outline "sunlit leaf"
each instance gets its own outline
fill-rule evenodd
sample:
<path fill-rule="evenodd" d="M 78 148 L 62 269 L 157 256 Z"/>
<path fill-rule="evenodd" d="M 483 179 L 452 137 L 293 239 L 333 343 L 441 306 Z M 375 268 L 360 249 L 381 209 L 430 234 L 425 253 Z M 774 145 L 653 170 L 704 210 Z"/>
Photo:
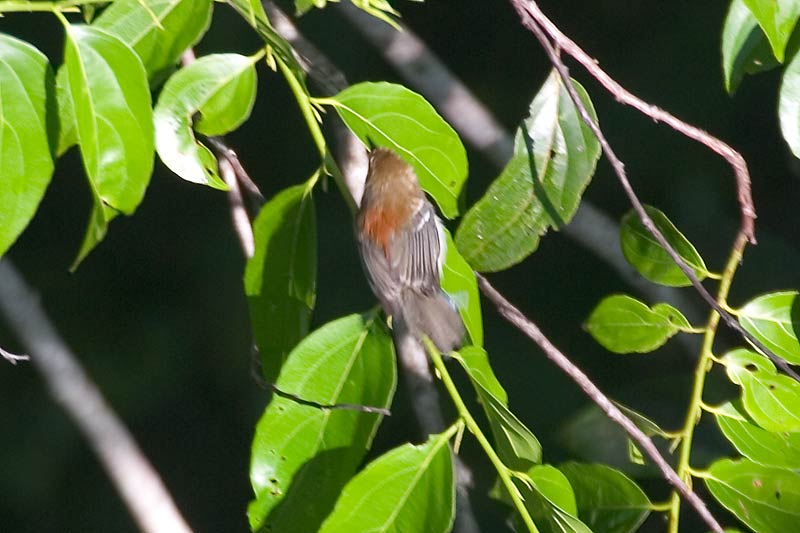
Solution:
<path fill-rule="evenodd" d="M 150 94 L 144 69 L 137 55 L 116 37 L 92 27 L 74 25 L 68 27 L 65 54 L 65 64 L 76 121 L 78 139 L 85 170 L 97 193 L 104 203 L 126 214 L 132 214 L 143 198 L 153 168 L 153 129 Z"/>
<path fill-rule="evenodd" d="M 787 376 L 778 374 L 772 362 L 764 356 L 746 349 L 736 349 L 726 354 L 722 359 L 730 380 L 742 387 L 742 402 L 747 412 L 759 426 L 770 431 L 778 432 L 782 431 L 795 432 L 800 431 L 800 383 Z"/>
<path fill-rule="evenodd" d="M 115 0 L 97 19 L 93 25 L 114 35 L 133 48 L 140 58 L 151 80 L 162 77 L 166 70 L 175 65 L 183 52 L 194 45 L 206 31 L 210 25 L 213 2 L 209 0 Z"/>
<path fill-rule="evenodd" d="M 52 130 L 48 123 L 48 107 L 52 118 L 54 99 L 54 76 L 46 57 L 30 44 L 0 33 L 0 257 L 4 254 L 26 227 L 34 215 L 50 181 L 54 166 L 50 145 Z"/>
<path fill-rule="evenodd" d="M 623 217 L 621 225 L 621 244 L 623 253 L 626 259 L 644 278 L 659 284 L 669 286 L 689 286 L 691 282 L 663 248 L 659 244 L 643 225 L 635 211 L 632 210 Z M 703 260 L 695 248 L 661 211 L 651 206 L 645 206 L 646 211 L 668 242 L 700 280 L 704 279 L 708 274 Z"/>
<path fill-rule="evenodd" d="M 639 486 L 622 473 L 605 465 L 597 464 L 585 464 L 570 462 L 560 466 L 559 470 L 566 476 L 574 492 L 578 510 L 578 516 L 584 523 L 595 531 L 606 533 L 631 533 L 637 530 L 647 517 L 651 507 L 649 499 Z"/>
<path fill-rule="evenodd" d="M 257 425 L 253 443 L 250 477 L 256 499 L 249 504 L 248 513 L 251 529 L 267 529 L 297 533 L 316 532 L 335 504 L 343 488 L 363 459 L 381 419 L 379 414 L 343 409 L 330 410 L 302 404 L 295 400 L 274 396 Z M 282 369 L 276 386 L 285 392 L 324 405 L 347 403 L 375 407 L 389 407 L 394 390 L 396 378 L 392 341 L 382 325 L 372 316 L 350 315 L 327 324 L 309 335 L 292 351 Z"/>
<path fill-rule="evenodd" d="M 248 57 L 236 54 L 213 54 L 201 58 L 176 73 L 166 82 L 154 111 L 157 150 L 161 159 L 172 171 L 185 180 L 222 189 L 227 188 L 218 174 L 216 159 L 209 149 L 195 138 L 193 128 L 206 135 L 220 135 L 233 130 L 249 117 L 256 95 L 256 71 L 254 65 L 259 56 Z"/>
<path fill-rule="evenodd" d="M 753 74 L 774 68 L 779 65 L 774 56 L 768 40 L 755 18 L 742 0 L 732 0 L 723 26 L 722 43 L 721 47 L 725 86 L 728 93 L 733 94 L 741 82 L 745 74 Z"/>
<path fill-rule="evenodd" d="M 465 150 L 457 134 L 422 96 L 400 85 L 381 82 L 377 83 L 359 83 L 341 92 L 332 99 L 335 109 L 354 134 L 367 146 L 381 146 L 390 148 L 414 168 L 423 189 L 431 195 L 438 205 L 444 216 L 452 218 L 459 214 L 458 199 L 467 176 L 467 160 Z"/>
<path fill-rule="evenodd" d="M 320 529 L 320 533 L 349 533 L 358 531 L 391 532 L 415 532 L 444 533 L 451 530 L 455 514 L 455 488 L 452 456 L 448 442 L 448 434 L 432 435 L 427 442 L 418 446 L 407 444 L 396 448 L 377 458 L 347 484 L 333 511 Z"/>
<path fill-rule="evenodd" d="M 466 214 L 456 233 L 456 243 L 467 261 L 478 271 L 498 271 L 516 264 L 536 250 L 541 236 L 550 228 L 559 229 L 569 222 L 576 212 L 583 193 L 590 181 L 600 154 L 599 143 L 582 119 L 555 71 L 549 77 L 532 102 L 529 116 L 517 130 L 514 154 L 499 177 L 493 182 L 485 194 Z M 596 120 L 593 106 L 586 92 L 577 82 L 573 81 L 574 87 L 592 116 Z"/>
<path fill-rule="evenodd" d="M 779 62 L 783 62 L 787 44 L 800 14 L 800 4 L 795 0 L 743 0 L 765 33 L 775 56 Z"/>
<path fill-rule="evenodd" d="M 308 332 L 311 313 L 315 303 L 317 263 L 317 239 L 314 203 L 309 185 L 301 184 L 284 190 L 263 206 L 253 225 L 255 240 L 255 251 L 253 257 L 248 260 L 244 276 L 245 290 L 248 300 L 253 332 L 260 353 L 264 375 L 273 383 L 287 355 Z"/>
<path fill-rule="evenodd" d="M 480 296 L 474 271 L 467 263 L 458 251 L 448 231 L 444 230 L 447 248 L 446 256 L 443 263 L 441 284 L 442 288 L 456 304 L 469 336 L 472 345 L 483 346 L 483 323 L 482 318 Z"/>
<path fill-rule="evenodd" d="M 744 409 L 730 403 L 726 403 L 713 412 L 720 429 L 725 436 L 743 456 L 759 464 L 797 470 L 800 469 L 800 432 L 771 432 L 761 428 L 745 413 Z"/>
<path fill-rule="evenodd" d="M 734 461 L 729 459 L 723 459 L 712 464 L 705 478 L 705 482 L 710 492 L 720 503 L 757 533 L 774 533 L 795 531 L 800 523 L 800 474 L 794 471 L 759 465 L 747 460 Z"/>
<path fill-rule="evenodd" d="M 800 328 L 800 302 L 797 291 L 790 291 L 765 294 L 750 301 L 738 311 L 738 319 L 743 328 L 759 340 L 776 355 L 793 364 L 800 364 L 800 341 L 797 333 Z"/>
<path fill-rule="evenodd" d="M 584 326 L 587 331 L 604 347 L 615 353 L 644 353 L 652 351 L 664 344 L 667 340 L 680 330 L 689 326 L 687 321 L 677 309 L 665 303 L 658 304 L 651 309 L 645 304 L 627 295 L 613 295 L 603 299 L 592 312 Z"/>

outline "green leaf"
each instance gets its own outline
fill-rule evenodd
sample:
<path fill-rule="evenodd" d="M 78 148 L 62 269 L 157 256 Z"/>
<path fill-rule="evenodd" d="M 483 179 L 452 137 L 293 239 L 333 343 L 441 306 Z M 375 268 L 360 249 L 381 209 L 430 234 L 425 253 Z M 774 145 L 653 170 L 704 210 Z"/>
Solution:
<path fill-rule="evenodd" d="M 771 293 L 760 296 L 747 303 L 738 313 L 738 319 L 743 328 L 759 340 L 776 355 L 793 364 L 800 364 L 800 341 L 797 333 L 800 328 L 800 300 L 797 299 L 798 293 L 793 291 Z"/>
<path fill-rule="evenodd" d="M 796 472 L 777 468 L 762 466 L 746 460 L 735 461 L 728 459 L 723 459 L 712 464 L 705 477 L 705 483 L 712 494 L 720 503 L 757 533 L 778 533 L 796 531 L 800 520 L 800 475 Z"/>
<path fill-rule="evenodd" d="M 778 98 L 778 111 L 781 133 L 795 157 L 800 158 L 800 53 L 794 55 L 784 70 Z"/>
<path fill-rule="evenodd" d="M 726 354 L 722 360 L 730 380 L 743 388 L 742 401 L 748 413 L 759 426 L 770 431 L 779 432 L 783 431 L 792 432 L 800 432 L 800 383 L 787 376 L 778 374 L 773 364 L 766 357 L 746 349 L 736 349 Z"/>
<path fill-rule="evenodd" d="M 198 42 L 210 25 L 213 2 L 209 0 L 115 0 L 97 19 L 93 25 L 114 35 L 133 48 L 141 60 L 151 80 L 162 78 L 177 62 L 183 52 Z"/>
<path fill-rule="evenodd" d="M 483 348 L 476 346 L 467 346 L 459 349 L 460 361 L 467 372 L 471 380 L 477 383 L 486 391 L 493 396 L 505 406 L 508 402 L 507 394 L 491 368 L 487 352 Z"/>
<path fill-rule="evenodd" d="M 67 41 L 65 49 L 65 65 L 73 107 L 75 111 L 78 138 L 85 170 L 100 199 L 106 204 L 126 214 L 132 214 L 143 198 L 153 167 L 153 127 L 150 94 L 144 69 L 139 59 L 130 48 L 117 38 L 96 28 L 80 25 L 67 27 Z"/>
<path fill-rule="evenodd" d="M 78 143 L 78 137 L 76 120 L 69 85 L 67 69 L 63 66 L 57 70 L 56 79 L 56 97 L 58 110 L 59 130 L 59 134 L 56 152 L 56 156 L 59 157 L 64 154 L 67 150 Z"/>
<path fill-rule="evenodd" d="M 489 422 L 494 439 L 496 452 L 504 464 L 511 469 L 520 472 L 525 472 L 534 465 L 541 463 L 542 453 L 541 445 L 535 435 L 507 408 L 507 396 L 491 370 L 486 353 L 482 348 L 473 346 L 462 349 L 459 360 L 471 379 Z"/>
<path fill-rule="evenodd" d="M 70 272 L 74 272 L 83 261 L 96 246 L 105 238 L 110 222 L 119 215 L 119 212 L 103 203 L 94 187 L 90 186 L 93 199 L 93 205 L 82 244 L 76 257 L 70 267 Z"/>
<path fill-rule="evenodd" d="M 560 470 L 567 478 L 575 494 L 579 518 L 593 530 L 605 533 L 634 533 L 649 515 L 651 503 L 645 493 L 629 478 L 619 471 L 601 464 L 584 464 L 572 462 L 559 466 Z"/>
<path fill-rule="evenodd" d="M 263 206 L 253 225 L 255 240 L 254 256 L 248 260 L 244 276 L 245 292 L 248 298 L 253 333 L 260 353 L 264 374 L 269 381 L 274 382 L 287 355 L 307 333 L 315 300 L 317 265 L 317 240 L 315 214 L 313 199 L 309 185 L 301 184 L 284 190 Z"/>
<path fill-rule="evenodd" d="M 690 286 L 691 282 L 640 221 L 636 212 L 632 209 L 623 217 L 621 225 L 621 244 L 623 253 L 627 261 L 645 278 L 655 283 L 668 286 Z M 645 206 L 645 210 L 669 243 L 701 281 L 708 275 L 704 262 L 695 248 L 661 211 L 651 206 Z"/>
<path fill-rule="evenodd" d="M 451 219 L 459 214 L 458 199 L 467 176 L 467 160 L 465 150 L 457 134 L 422 96 L 400 85 L 382 82 L 378 83 L 361 83 L 350 87 L 329 100 L 348 127 L 366 145 L 389 147 L 414 168 L 423 189 L 430 194 L 437 203 L 444 216 Z"/>
<path fill-rule="evenodd" d="M 48 108 L 52 107 L 54 96 L 54 76 L 46 57 L 30 44 L 0 33 L 0 130 L 0 257 L 6 252 L 32 219 L 50 181 L 54 167 L 49 141 L 52 129 L 48 127 Z"/>
<path fill-rule="evenodd" d="M 753 74 L 771 69 L 779 65 L 773 54 L 766 36 L 759 26 L 755 18 L 742 0 L 732 0 L 723 26 L 722 43 L 721 47 L 725 86 L 727 93 L 733 94 L 746 74 Z"/>
<path fill-rule="evenodd" d="M 725 436 L 742 455 L 755 462 L 762 465 L 796 470 L 800 469 L 800 433 L 776 432 L 771 432 L 759 427 L 745 414 L 744 409 L 729 402 L 712 411 L 720 429 Z"/>
<path fill-rule="evenodd" d="M 236 54 L 213 54 L 201 58 L 176 73 L 166 82 L 154 111 L 157 150 L 161 159 L 172 171 L 185 180 L 222 189 L 228 188 L 218 175 L 216 159 L 208 148 L 196 140 L 193 129 L 193 120 L 197 131 L 207 135 L 220 135 L 233 130 L 249 117 L 256 95 L 256 71 L 254 65 L 259 56 L 247 57 Z"/>
<path fill-rule="evenodd" d="M 557 73 L 553 72 L 535 97 L 530 108 L 530 115 L 517 130 L 514 154 L 499 177 L 493 182 L 485 194 L 466 214 L 456 233 L 456 243 L 466 260 L 478 271 L 499 271 L 518 263 L 536 250 L 541 236 L 551 227 L 559 229 L 570 221 L 576 212 L 583 193 L 594 173 L 600 153 L 600 144 L 579 115 Z M 573 80 L 573 86 L 596 122 L 597 118 L 588 95 L 580 84 Z"/>
<path fill-rule="evenodd" d="M 441 287 L 456 304 L 470 338 L 473 345 L 483 346 L 483 327 L 480 296 L 475 273 L 458 251 L 449 232 L 445 228 L 446 246 L 446 256 L 442 266 Z"/>
<path fill-rule="evenodd" d="M 795 0 L 743 0 L 767 36 L 775 57 L 781 64 L 784 60 L 785 50 L 794 28 L 800 14 L 800 4 Z"/>
<path fill-rule="evenodd" d="M 539 465 L 532 468 L 528 473 L 530 486 L 518 479 L 514 480 L 522 495 L 526 507 L 542 533 L 591 533 L 589 527 L 576 517 L 578 512 L 574 493 L 566 476 L 553 466 L 549 465 Z"/>
<path fill-rule="evenodd" d="M 323 524 L 320 533 L 349 533 L 357 531 L 392 532 L 415 532 L 444 533 L 451 530 L 455 514 L 455 487 L 453 471 L 453 459 L 448 442 L 449 433 L 431 436 L 427 442 L 421 445 L 406 444 L 390 451 L 373 461 L 347 484 L 333 512 Z"/>
<path fill-rule="evenodd" d="M 355 472 L 370 444 L 381 419 L 379 414 L 343 409 L 320 409 L 275 395 L 257 425 L 253 443 L 250 477 L 256 498 L 248 507 L 251 530 L 291 531 L 295 533 L 316 532 L 335 504 L 344 486 Z M 288 357 L 276 385 L 283 391 L 323 405 L 346 403 L 388 408 L 395 388 L 396 372 L 391 338 L 374 316 L 351 315 L 329 323 L 307 336 Z"/>
<path fill-rule="evenodd" d="M 664 303 L 658 304 L 651 309 L 645 304 L 627 295 L 613 295 L 603 299 L 590 315 L 584 327 L 602 346 L 615 353 L 644 353 L 652 351 L 663 345 L 671 337 L 683 328 L 689 327 L 687 320 L 676 308 Z"/>

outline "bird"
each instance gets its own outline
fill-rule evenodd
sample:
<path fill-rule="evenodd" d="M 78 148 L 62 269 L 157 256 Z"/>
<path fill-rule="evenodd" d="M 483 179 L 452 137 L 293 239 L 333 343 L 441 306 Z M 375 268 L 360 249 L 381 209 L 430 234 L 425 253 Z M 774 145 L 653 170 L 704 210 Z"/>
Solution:
<path fill-rule="evenodd" d="M 462 345 L 466 333 L 457 308 L 441 286 L 442 267 L 447 247 L 442 223 L 420 186 L 415 170 L 393 150 L 382 147 L 371 150 L 363 195 L 355 220 L 355 232 L 363 268 L 370 286 L 386 314 L 390 316 L 396 340 L 399 332 L 406 332 L 421 340 L 426 335 L 442 353 L 448 353 Z"/>

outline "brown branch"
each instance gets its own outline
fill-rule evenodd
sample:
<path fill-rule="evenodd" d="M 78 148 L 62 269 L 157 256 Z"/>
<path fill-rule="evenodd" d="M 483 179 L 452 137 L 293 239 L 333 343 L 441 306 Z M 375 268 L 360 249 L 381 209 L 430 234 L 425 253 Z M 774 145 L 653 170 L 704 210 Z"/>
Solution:
<path fill-rule="evenodd" d="M 85 372 L 60 336 L 40 305 L 39 299 L 7 259 L 0 262 L 0 310 L 13 330 L 31 354 L 31 364 L 41 374 L 54 400 L 61 405 L 86 438 L 141 530 L 148 532 L 187 532 L 191 531 L 178 510 L 156 471 L 148 461 L 123 423 L 106 402 L 101 392 Z"/>
<path fill-rule="evenodd" d="M 512 304 L 506 299 L 480 274 L 476 274 L 482 293 L 495 304 L 499 313 L 538 345 L 545 353 L 547 357 L 569 376 L 606 415 L 609 419 L 621 426 L 624 430 L 656 465 L 666 480 L 675 487 L 678 491 L 699 514 L 709 527 L 717 533 L 724 533 L 723 529 L 711 514 L 702 500 L 689 488 L 661 455 L 652 440 L 643 433 L 590 379 L 582 370 L 573 363 L 559 350 L 552 343 L 531 320 L 526 317 Z"/>
<path fill-rule="evenodd" d="M 578 110 L 583 121 L 587 124 L 599 141 L 625 193 L 644 226 L 687 277 L 695 289 L 709 306 L 720 315 L 727 325 L 736 331 L 761 352 L 767 356 L 781 369 L 796 380 L 800 381 L 800 377 L 786 361 L 776 355 L 760 341 L 744 329 L 732 315 L 720 305 L 702 284 L 692 269 L 669 243 L 647 213 L 629 181 L 623 164 L 614 151 L 579 97 L 570 80 L 567 68 L 561 60 L 558 52 L 548 38 L 539 19 L 544 16 L 532 0 L 510 0 L 520 17 L 523 25 L 532 32 L 545 50 L 552 64 L 558 73 L 572 101 Z M 679 131 L 694 139 L 699 135 L 702 143 L 718 153 L 724 147 L 744 162 L 739 154 L 722 142 L 696 128 L 689 126 L 656 107 L 641 103 L 651 113 L 659 110 L 658 118 L 668 123 L 680 125 Z M 750 197 L 749 181 L 744 165 L 744 178 L 739 178 L 740 197 L 743 220 L 736 242 L 747 241 L 754 242 L 752 222 L 755 216 Z M 564 44 L 574 48 L 578 47 L 568 39 Z M 555 39 L 556 45 L 561 49 L 561 40 Z M 600 70 L 593 61 L 594 69 Z M 739 167 L 734 167 L 738 176 Z M 619 94 L 617 98 L 623 98 L 624 94 Z"/>

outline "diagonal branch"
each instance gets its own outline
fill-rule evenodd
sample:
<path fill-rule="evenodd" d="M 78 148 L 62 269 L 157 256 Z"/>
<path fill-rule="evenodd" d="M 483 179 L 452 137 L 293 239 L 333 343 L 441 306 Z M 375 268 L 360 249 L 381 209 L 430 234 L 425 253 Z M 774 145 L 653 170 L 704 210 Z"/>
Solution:
<path fill-rule="evenodd" d="M 181 533 L 191 531 L 181 515 L 157 473 L 139 448 L 131 434 L 104 399 L 101 392 L 85 372 L 60 336 L 40 305 L 38 298 L 7 259 L 0 262 L 0 311 L 30 353 L 30 362 L 44 379 L 54 400 L 61 405 L 86 438 L 140 528 L 147 532 Z"/>
<path fill-rule="evenodd" d="M 573 363 L 542 333 L 540 329 L 502 295 L 481 274 L 476 274 L 482 293 L 495 304 L 499 313 L 532 340 L 545 352 L 546 356 L 569 376 L 606 415 L 609 419 L 621 426 L 658 468 L 664 477 L 695 509 L 710 528 L 717 533 L 723 533 L 723 529 L 706 507 L 705 503 L 686 485 L 661 455 L 652 440 L 643 433 L 590 379 L 584 372 Z"/>
<path fill-rule="evenodd" d="M 556 49 L 546 34 L 541 19 L 548 21 L 532 0 L 510 0 L 521 19 L 523 25 L 536 36 L 562 80 L 563 84 L 584 121 L 598 139 L 625 193 L 646 229 L 669 255 L 691 282 L 695 289 L 709 306 L 720 315 L 727 325 L 739 333 L 787 374 L 800 382 L 800 377 L 785 360 L 777 356 L 760 341 L 744 329 L 734 317 L 720 305 L 702 284 L 692 269 L 669 243 L 647 213 L 628 179 L 624 166 L 591 116 L 570 81 L 568 72 Z M 736 166 L 743 222 L 733 248 L 738 251 L 743 250 L 748 241 L 753 242 L 753 222 L 755 215 L 750 195 L 749 180 L 744 162 L 739 154 L 722 142 L 696 128 L 689 126 L 668 114 L 631 96 L 638 102 L 649 111 L 648 116 L 658 110 L 658 119 L 680 127 L 678 131 L 703 143 L 719 153 L 724 148 L 738 157 Z M 564 52 L 568 52 L 580 49 L 560 33 L 553 38 L 559 49 L 565 44 Z M 599 67 L 592 61 L 593 68 L 590 73 L 595 74 Z M 624 95 L 611 92 L 620 98 Z M 744 175 L 738 174 L 743 167 Z M 613 81 L 615 87 L 622 88 Z M 603 73 L 604 79 L 609 77 Z"/>

